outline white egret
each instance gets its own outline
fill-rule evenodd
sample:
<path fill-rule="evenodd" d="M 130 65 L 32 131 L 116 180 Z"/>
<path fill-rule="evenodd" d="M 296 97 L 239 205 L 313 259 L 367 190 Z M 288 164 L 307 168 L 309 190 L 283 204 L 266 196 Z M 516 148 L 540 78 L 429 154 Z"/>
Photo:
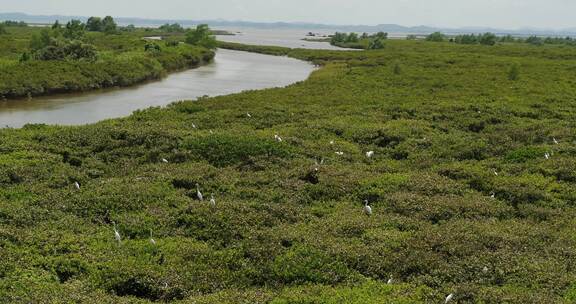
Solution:
<path fill-rule="evenodd" d="M 344 155 L 344 152 L 338 151 L 340 152 L 335 152 L 337 155 L 342 156 Z"/>
<path fill-rule="evenodd" d="M 556 138 L 553 138 L 553 140 L 554 144 L 558 145 L 559 143 Z"/>
<path fill-rule="evenodd" d="M 198 127 L 193 123 L 191 124 L 192 128 L 196 129 Z"/>
<path fill-rule="evenodd" d="M 391 275 L 387 282 L 387 284 L 392 284 L 393 282 L 393 278 Z"/>
<path fill-rule="evenodd" d="M 450 294 L 446 297 L 445 302 L 446 303 L 450 302 L 452 300 L 454 296 L 454 294 L 450 293 L 452 294 Z"/>
<path fill-rule="evenodd" d="M 274 137 L 277 142 L 282 142 L 282 139 L 279 135 L 275 134 Z"/>
<path fill-rule="evenodd" d="M 198 200 L 203 201 L 203 196 L 200 190 L 198 182 L 196 185 L 197 191 L 196 195 L 198 199 Z"/>
<path fill-rule="evenodd" d="M 80 185 L 77 181 L 73 183 L 75 184 L 74 185 L 75 189 L 80 190 Z"/>
<path fill-rule="evenodd" d="M 114 234 L 115 239 L 118 243 L 119 245 L 121 242 L 121 237 L 119 231 L 118 232 L 116 224 L 113 220 Z"/>
<path fill-rule="evenodd" d="M 161 161 L 164 163 L 168 163 L 169 161 L 167 159 L 163 158 L 162 159 Z"/>
<path fill-rule="evenodd" d="M 550 154 L 549 153 L 545 153 L 544 157 L 545 157 L 546 160 L 549 160 L 550 158 Z"/>
<path fill-rule="evenodd" d="M 495 170 L 493 171 L 495 176 L 498 176 L 500 174 Z"/>
<path fill-rule="evenodd" d="M 247 112 L 246 115 L 249 119 L 250 118 L 253 116 L 251 114 Z"/>
<path fill-rule="evenodd" d="M 495 199 L 493 198 L 495 198 L 495 193 L 493 192 L 491 192 L 491 198 Z"/>
<path fill-rule="evenodd" d="M 335 144 L 334 140 L 331 140 L 330 143 L 330 145 L 334 145 Z"/>
<path fill-rule="evenodd" d="M 374 156 L 375 152 L 373 151 L 370 151 L 366 152 L 366 157 L 368 158 L 372 158 Z"/>
<path fill-rule="evenodd" d="M 152 245 L 156 245 L 156 242 L 152 236 L 152 229 L 150 229 L 150 242 Z"/>
<path fill-rule="evenodd" d="M 215 207 L 216 206 L 216 202 L 214 197 L 212 193 L 211 196 L 211 197 L 209 202 L 211 207 Z"/>
<path fill-rule="evenodd" d="M 364 201 L 364 206 L 363 210 L 366 215 L 371 216 L 372 214 L 372 209 L 369 205 L 368 199 Z"/>

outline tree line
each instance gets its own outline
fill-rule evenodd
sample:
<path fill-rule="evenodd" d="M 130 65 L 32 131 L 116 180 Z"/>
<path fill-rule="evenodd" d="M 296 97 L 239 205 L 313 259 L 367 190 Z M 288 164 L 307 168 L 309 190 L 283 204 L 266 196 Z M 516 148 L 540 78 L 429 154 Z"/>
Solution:
<path fill-rule="evenodd" d="M 440 32 L 435 32 L 428 35 L 425 39 L 426 41 L 441 42 L 447 41 L 459 44 L 478 44 L 491 46 L 500 43 L 525 43 L 533 45 L 555 44 L 558 45 L 576 45 L 576 39 L 568 36 L 566 37 L 542 37 L 534 35 L 525 38 L 519 37 L 515 37 L 511 35 L 499 36 L 489 32 L 481 34 L 465 34 L 453 36 L 449 36 Z M 415 39 L 415 36 L 411 35 L 406 39 Z"/>
<path fill-rule="evenodd" d="M 28 25 L 27 23 L 20 21 L 21 22 L 17 21 L 7 20 L 6 21 L 0 22 L 0 35 L 7 34 L 7 32 L 6 28 L 9 27 L 27 27 Z"/>

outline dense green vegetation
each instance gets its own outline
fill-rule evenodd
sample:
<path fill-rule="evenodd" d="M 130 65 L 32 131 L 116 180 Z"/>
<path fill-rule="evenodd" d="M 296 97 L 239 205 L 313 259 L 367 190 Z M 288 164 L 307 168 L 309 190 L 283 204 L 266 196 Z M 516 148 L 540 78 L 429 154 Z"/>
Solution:
<path fill-rule="evenodd" d="M 7 21 L 0 22 L 0 25 L 3 25 L 9 27 L 26 27 L 28 26 L 27 23 L 26 23 L 22 21 L 18 21 L 6 20 Z"/>
<path fill-rule="evenodd" d="M 171 33 L 178 32 L 185 32 L 185 30 L 180 24 L 176 23 L 172 24 L 165 24 L 159 27 L 159 29 L 165 32 Z"/>
<path fill-rule="evenodd" d="M 283 88 L 175 103 L 168 107 L 138 111 L 129 117 L 78 127 L 30 125 L 20 130 L 0 129 L 0 301 L 11 303 L 147 303 L 155 301 L 185 303 L 440 303 L 452 292 L 456 303 L 572 303 L 576 300 L 575 239 L 576 193 L 575 104 L 576 53 L 570 47 L 515 44 L 488 46 L 396 40 L 387 42 L 385 50 L 354 52 L 290 49 L 221 43 L 222 47 L 302 58 L 322 66 L 308 80 Z M 196 183 L 207 199 L 214 193 L 216 206 L 196 199 Z M 362 200 L 368 200 L 374 210 L 371 218 L 362 213 Z M 114 240 L 114 222 L 122 241 Z M 367 150 L 376 152 L 372 158 L 365 157 Z M 273 140 L 276 133 L 283 141 Z"/>
<path fill-rule="evenodd" d="M 469 34 L 450 36 L 444 34 L 440 32 L 435 32 L 426 36 L 425 41 L 442 42 L 447 41 L 459 44 L 479 44 L 492 46 L 499 42 L 502 43 L 524 43 L 538 46 L 547 44 L 554 45 L 563 45 L 576 46 L 576 39 L 569 37 L 548 37 L 532 36 L 525 38 L 508 35 L 498 37 L 494 34 L 489 32 L 481 34 Z M 409 35 L 406 40 L 415 40 L 417 36 Z"/>
<path fill-rule="evenodd" d="M 337 32 L 331 37 L 330 42 L 332 45 L 345 48 L 362 49 L 368 50 L 381 49 L 385 47 L 384 41 L 388 39 L 388 34 L 383 32 L 379 32 L 375 34 L 371 35 L 364 33 L 360 36 L 356 33 L 343 33 Z"/>
<path fill-rule="evenodd" d="M 441 42 L 445 41 L 447 36 L 440 32 L 435 32 L 426 36 L 426 41 L 437 42 Z"/>
<path fill-rule="evenodd" d="M 50 28 L 16 27 L 12 26 L 0 28 L 0 34 L 4 32 L 0 41 L 0 99 L 26 97 L 57 93 L 82 91 L 117 86 L 126 86 L 162 77 L 169 72 L 197 66 L 212 60 L 214 56 L 212 38 L 208 29 L 197 36 L 198 40 L 183 44 L 184 36 L 170 38 L 165 41 L 153 41 L 142 38 L 146 36 L 162 36 L 167 33 L 161 30 L 139 29 L 132 27 L 118 28 L 112 17 L 101 18 L 93 17 L 85 24 L 78 20 L 73 20 L 64 25 L 57 22 Z"/>
<path fill-rule="evenodd" d="M 474 35 L 476 34 L 471 34 L 459 35 L 451 39 L 456 43 L 463 44 L 474 44 L 491 45 L 489 46 L 497 44 L 498 38 L 495 34 L 491 33 L 483 33 L 485 34 Z"/>
<path fill-rule="evenodd" d="M 86 29 L 89 31 L 102 32 L 110 34 L 115 33 L 117 30 L 117 25 L 112 16 L 107 16 L 103 18 L 103 19 L 99 17 L 91 17 L 87 20 L 86 25 Z"/>
<path fill-rule="evenodd" d="M 192 45 L 201 46 L 210 49 L 216 48 L 217 43 L 215 38 L 212 34 L 208 26 L 204 24 L 198 26 L 194 29 L 187 30 L 185 42 Z"/>

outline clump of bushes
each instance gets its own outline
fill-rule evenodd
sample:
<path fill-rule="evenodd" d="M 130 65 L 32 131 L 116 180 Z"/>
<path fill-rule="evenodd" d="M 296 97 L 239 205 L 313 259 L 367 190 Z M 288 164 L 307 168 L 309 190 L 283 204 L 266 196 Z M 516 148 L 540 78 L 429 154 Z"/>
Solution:
<path fill-rule="evenodd" d="M 478 44 L 487 45 L 491 46 L 496 44 L 498 40 L 497 36 L 495 34 L 491 33 L 483 33 L 485 34 L 477 35 L 473 34 L 459 35 L 455 37 L 451 40 L 459 44 Z"/>
<path fill-rule="evenodd" d="M 520 76 L 520 68 L 518 64 L 515 64 L 511 66 L 508 72 L 508 79 L 512 81 L 514 81 L 519 80 Z"/>
<path fill-rule="evenodd" d="M 381 32 L 371 35 L 364 33 L 360 36 L 356 33 L 346 33 L 336 32 L 331 38 L 330 43 L 335 46 L 346 48 L 365 49 L 381 49 L 385 47 L 384 41 L 388 38 L 388 33 Z"/>
<path fill-rule="evenodd" d="M 446 40 L 446 35 L 440 32 L 435 32 L 430 34 L 426 37 L 426 41 L 438 42 L 442 42 Z"/>
<path fill-rule="evenodd" d="M 39 60 L 78 60 L 95 61 L 97 58 L 97 53 L 95 48 L 93 45 L 87 44 L 77 40 L 72 41 L 58 40 L 53 40 L 49 45 L 35 51 L 35 58 Z"/>
<path fill-rule="evenodd" d="M 188 139 L 184 144 L 183 148 L 189 151 L 192 158 L 205 160 L 217 167 L 221 167 L 240 164 L 248 161 L 252 158 L 262 157 L 271 160 L 288 157 L 291 153 L 289 146 L 276 142 L 272 139 L 267 139 L 259 137 L 247 135 L 241 136 L 233 136 L 221 134 L 212 134 L 212 135 Z"/>
<path fill-rule="evenodd" d="M 74 40 L 66 38 L 66 35 L 62 35 L 59 30 L 44 29 L 37 35 L 33 36 L 30 42 L 30 47 L 35 59 L 42 60 L 78 60 L 95 61 L 97 58 L 97 52 L 95 46 L 84 42 L 80 40 Z M 68 37 L 79 37 L 82 35 L 74 34 L 69 34 Z"/>
<path fill-rule="evenodd" d="M 186 33 L 186 37 L 185 42 L 192 45 L 204 47 L 208 49 L 215 49 L 217 45 L 216 40 L 212 34 L 207 24 L 200 24 L 195 29 L 191 29 Z"/>
<path fill-rule="evenodd" d="M 159 27 L 160 30 L 164 32 L 173 33 L 181 33 L 185 32 L 185 30 L 181 25 L 177 23 L 169 24 L 168 23 Z"/>
<path fill-rule="evenodd" d="M 87 21 L 86 26 L 86 30 L 96 32 L 103 32 L 108 34 L 112 34 L 117 32 L 117 25 L 112 16 L 107 16 L 102 19 L 98 17 L 90 17 Z"/>

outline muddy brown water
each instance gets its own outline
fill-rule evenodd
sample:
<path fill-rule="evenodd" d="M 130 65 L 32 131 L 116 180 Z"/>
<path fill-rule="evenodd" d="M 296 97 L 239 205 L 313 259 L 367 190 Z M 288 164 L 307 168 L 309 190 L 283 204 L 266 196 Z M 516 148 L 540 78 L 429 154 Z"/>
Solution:
<path fill-rule="evenodd" d="M 64 125 L 79 125 L 91 123 L 106 119 L 128 116 L 135 110 L 156 106 L 164 106 L 179 100 L 193 100 L 204 95 L 215 96 L 237 93 L 242 91 L 286 86 L 306 79 L 314 69 L 313 65 L 296 59 L 221 49 L 217 53 L 213 63 L 198 68 L 172 74 L 161 80 L 131 87 L 92 91 L 87 93 L 67 94 L 35 98 L 28 100 L 18 100 L 0 101 L 0 127 L 8 127 L 19 128 L 26 124 L 37 123 Z"/>

